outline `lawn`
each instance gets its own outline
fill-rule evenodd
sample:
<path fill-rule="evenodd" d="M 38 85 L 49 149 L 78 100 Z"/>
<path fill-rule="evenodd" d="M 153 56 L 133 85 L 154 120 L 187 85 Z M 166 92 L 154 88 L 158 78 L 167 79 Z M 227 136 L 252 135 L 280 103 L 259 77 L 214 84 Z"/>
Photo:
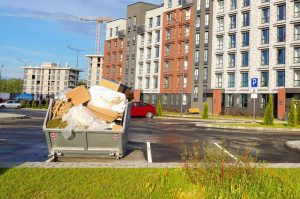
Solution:
<path fill-rule="evenodd" d="M 218 124 L 218 126 L 230 126 L 234 127 L 238 126 L 245 127 L 255 127 L 272 128 L 288 128 L 286 129 L 293 128 L 300 128 L 300 126 L 292 127 L 291 127 L 284 123 L 274 123 L 274 125 L 273 126 L 265 125 L 261 122 L 258 122 L 254 123 L 230 123 L 222 124 Z"/>
<path fill-rule="evenodd" d="M 219 198 L 228 198 L 231 194 L 236 198 L 299 198 L 300 180 L 300 169 L 266 169 L 262 172 L 266 175 L 259 175 L 256 180 L 251 177 L 243 176 L 243 180 L 244 184 L 238 185 L 239 178 L 233 179 L 232 183 L 221 187 L 216 186 L 215 182 L 205 182 L 205 185 L 193 183 L 183 168 L 173 169 L 125 169 L 93 168 L 61 169 L 23 168 L 15 168 L 13 169 L 0 169 L 0 198 L 100 198 L 211 198 L 212 194 L 218 194 Z"/>

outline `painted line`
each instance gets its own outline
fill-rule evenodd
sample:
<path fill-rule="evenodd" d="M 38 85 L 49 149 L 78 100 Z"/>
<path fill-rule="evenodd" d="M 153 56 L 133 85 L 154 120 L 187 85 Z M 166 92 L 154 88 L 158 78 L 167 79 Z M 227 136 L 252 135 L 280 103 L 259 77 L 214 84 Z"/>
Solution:
<path fill-rule="evenodd" d="M 0 139 L 0 141 L 4 141 L 4 142 L 8 140 L 6 139 Z"/>
<path fill-rule="evenodd" d="M 44 162 L 48 163 L 51 162 L 55 160 L 55 157 L 53 156 Z"/>
<path fill-rule="evenodd" d="M 222 150 L 232 158 L 236 161 L 238 161 L 238 158 L 232 154 L 224 148 L 217 143 L 214 143 L 218 148 Z M 243 163 L 242 161 L 241 163 Z"/>
<path fill-rule="evenodd" d="M 152 158 L 151 149 L 150 142 L 147 142 L 147 151 L 148 163 L 152 163 Z"/>

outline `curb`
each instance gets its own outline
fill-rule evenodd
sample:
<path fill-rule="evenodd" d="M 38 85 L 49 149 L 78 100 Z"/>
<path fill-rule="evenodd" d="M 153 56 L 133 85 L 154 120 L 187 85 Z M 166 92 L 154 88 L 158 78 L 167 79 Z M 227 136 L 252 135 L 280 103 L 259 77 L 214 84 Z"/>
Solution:
<path fill-rule="evenodd" d="M 294 140 L 296 141 L 287 141 L 284 146 L 289 149 L 300 152 L 300 141 L 298 140 Z"/>
<path fill-rule="evenodd" d="M 201 127 L 213 128 L 222 129 L 230 129 L 247 130 L 260 131 L 269 132 L 273 132 L 274 134 L 274 130 L 276 132 L 289 132 L 300 133 L 300 129 L 290 128 L 292 129 L 277 128 L 273 128 L 255 127 L 251 127 L 233 126 L 221 126 L 217 125 L 201 124 L 196 124 L 196 126 Z"/>
<path fill-rule="evenodd" d="M 20 110 L 24 110 L 37 111 L 45 111 L 45 112 L 49 109 L 35 109 L 27 108 L 23 108 Z"/>
<path fill-rule="evenodd" d="M 19 116 L 14 116 L 4 117 L 0 117 L 1 120 L 10 120 L 19 119 L 23 119 L 30 118 L 30 117 L 25 115 L 21 115 Z"/>
<path fill-rule="evenodd" d="M 0 168 L 14 168 L 12 167 L 19 168 L 65 168 L 182 168 L 184 167 L 184 163 L 131 163 L 106 163 L 84 162 L 70 162 L 66 163 L 58 162 L 52 163 L 54 162 L 27 162 L 20 165 L 18 165 L 0 164 Z M 300 163 L 253 163 L 249 165 L 255 167 L 274 168 L 300 168 Z"/>

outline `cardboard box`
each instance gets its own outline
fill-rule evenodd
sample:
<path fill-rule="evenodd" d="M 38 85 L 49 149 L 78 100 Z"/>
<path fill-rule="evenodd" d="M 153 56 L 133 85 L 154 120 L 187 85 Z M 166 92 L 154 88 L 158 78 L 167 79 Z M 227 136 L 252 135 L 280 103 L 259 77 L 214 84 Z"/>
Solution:
<path fill-rule="evenodd" d="M 89 92 L 84 85 L 80 86 L 79 86 L 66 93 L 65 96 L 70 100 L 72 104 L 76 106 L 80 104 L 82 104 L 89 101 L 91 97 L 89 93 Z"/>
<path fill-rule="evenodd" d="M 112 128 L 113 131 L 118 132 L 122 131 L 123 130 L 123 126 L 119 125 L 113 125 Z"/>
<path fill-rule="evenodd" d="M 126 97 L 129 101 L 133 99 L 133 93 L 130 88 L 122 84 L 119 84 L 105 79 L 101 79 L 99 85 L 110 89 L 114 91 L 121 92 L 119 93 L 123 93 L 127 96 Z"/>
<path fill-rule="evenodd" d="M 101 108 L 93 106 L 89 104 L 88 104 L 87 108 L 94 114 L 99 118 L 105 121 L 110 123 L 116 120 L 120 115 L 118 112 L 110 110 L 110 109 Z"/>

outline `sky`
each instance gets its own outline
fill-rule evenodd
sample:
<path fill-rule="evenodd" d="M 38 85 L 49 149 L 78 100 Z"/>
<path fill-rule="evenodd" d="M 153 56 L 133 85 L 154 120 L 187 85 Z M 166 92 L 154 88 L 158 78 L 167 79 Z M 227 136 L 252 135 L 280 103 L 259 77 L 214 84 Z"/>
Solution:
<path fill-rule="evenodd" d="M 68 46 L 85 51 L 79 53 L 79 68 L 85 72 L 81 73 L 81 78 L 86 78 L 87 62 L 86 54 L 95 54 L 96 22 L 75 21 L 65 20 L 56 20 L 54 16 L 108 16 L 113 19 L 122 18 L 126 18 L 127 5 L 137 2 L 137 0 L 0 0 L 0 66 L 4 65 L 2 72 L 2 78 L 23 78 L 23 71 L 20 67 L 24 66 L 23 62 L 16 60 L 31 61 L 26 65 L 35 66 L 39 66 L 43 62 L 51 62 L 58 63 L 63 66 L 67 64 L 76 67 L 76 61 L 77 53 L 66 46 Z M 103 51 L 103 40 L 105 37 L 105 24 L 102 27 L 101 54 Z M 144 0 L 149 3 L 161 4 L 164 0 Z M 47 19 L 42 18 L 47 15 Z"/>

